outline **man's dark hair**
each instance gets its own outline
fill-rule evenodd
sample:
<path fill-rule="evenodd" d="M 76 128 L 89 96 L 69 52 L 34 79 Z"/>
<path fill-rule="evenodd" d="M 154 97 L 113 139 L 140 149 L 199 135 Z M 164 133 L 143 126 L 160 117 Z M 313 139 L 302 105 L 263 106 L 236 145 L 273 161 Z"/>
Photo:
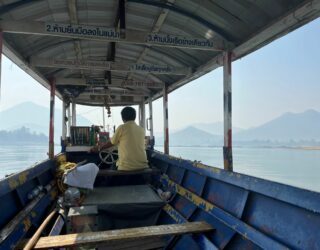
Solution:
<path fill-rule="evenodd" d="M 122 120 L 125 121 L 134 121 L 136 117 L 136 112 L 134 108 L 130 107 L 127 107 L 123 108 L 121 112 Z"/>

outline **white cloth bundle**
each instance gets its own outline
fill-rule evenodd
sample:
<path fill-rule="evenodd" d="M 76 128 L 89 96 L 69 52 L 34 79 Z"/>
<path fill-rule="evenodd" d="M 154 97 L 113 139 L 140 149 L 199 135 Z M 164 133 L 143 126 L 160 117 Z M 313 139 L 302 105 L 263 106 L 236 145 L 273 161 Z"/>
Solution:
<path fill-rule="evenodd" d="M 92 191 L 95 180 L 95 179 L 99 170 L 99 169 L 96 164 L 92 163 L 88 163 L 77 167 L 66 173 L 65 177 L 64 178 L 64 183 L 70 186 L 81 188 L 91 189 Z"/>

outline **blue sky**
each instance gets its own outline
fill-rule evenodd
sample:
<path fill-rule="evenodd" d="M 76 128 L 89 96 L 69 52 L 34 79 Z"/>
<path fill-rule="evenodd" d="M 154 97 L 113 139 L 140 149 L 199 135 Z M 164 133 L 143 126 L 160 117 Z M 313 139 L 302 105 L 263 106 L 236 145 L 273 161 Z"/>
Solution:
<path fill-rule="evenodd" d="M 308 109 L 314 109 L 320 111 L 320 47 L 320 18 L 253 53 L 233 63 L 233 87 L 233 124 L 238 127 L 246 128 L 260 125 L 286 112 L 302 112 Z M 169 124 L 171 129 L 178 129 L 194 123 L 206 123 L 222 121 L 223 117 L 223 88 L 222 69 L 220 68 L 186 85 L 169 95 Z M 3 57 L 2 72 L 2 81 L 0 111 L 22 102 L 29 101 L 48 107 L 49 103 L 49 92 L 5 57 Z M 78 113 L 86 117 L 96 124 L 102 124 L 102 113 L 101 109 L 78 106 Z M 162 131 L 162 100 L 158 99 L 154 104 L 155 131 Z M 119 114 L 120 108 L 114 108 L 112 117 L 107 123 L 119 125 L 121 122 Z M 61 101 L 56 98 L 57 108 L 61 108 Z"/>

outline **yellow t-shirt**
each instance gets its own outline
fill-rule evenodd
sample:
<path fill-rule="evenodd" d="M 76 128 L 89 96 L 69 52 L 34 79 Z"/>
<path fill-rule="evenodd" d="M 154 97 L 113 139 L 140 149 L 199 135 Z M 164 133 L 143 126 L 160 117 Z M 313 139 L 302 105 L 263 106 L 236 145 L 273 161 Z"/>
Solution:
<path fill-rule="evenodd" d="M 127 170 L 127 171 L 148 168 L 148 163 L 146 155 L 144 137 L 145 139 L 145 132 L 143 128 L 139 126 L 133 121 L 129 121 L 121 125 L 117 129 L 111 140 L 111 143 L 118 146 L 118 151 L 119 157 L 117 162 L 118 170 Z"/>

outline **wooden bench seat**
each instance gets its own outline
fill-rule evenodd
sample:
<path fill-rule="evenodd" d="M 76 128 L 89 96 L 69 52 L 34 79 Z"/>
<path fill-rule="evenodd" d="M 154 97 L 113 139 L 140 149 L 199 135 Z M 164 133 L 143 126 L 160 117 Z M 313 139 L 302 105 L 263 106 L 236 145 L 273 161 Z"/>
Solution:
<path fill-rule="evenodd" d="M 116 247 L 125 244 L 141 244 L 143 240 L 153 243 L 149 240 L 154 238 L 158 245 L 165 241 L 160 241 L 161 237 L 172 235 L 179 235 L 191 233 L 197 233 L 206 232 L 212 230 L 212 226 L 205 222 L 191 222 L 189 223 L 166 225 L 144 227 L 124 229 L 95 232 L 72 234 L 56 236 L 41 237 L 34 248 L 35 249 L 44 249 L 65 247 L 86 246 L 103 246 L 107 248 L 112 246 L 112 249 L 116 249 Z M 146 248 L 141 246 L 139 249 L 150 249 L 154 247 Z"/>
<path fill-rule="evenodd" d="M 148 168 L 146 169 L 131 171 L 111 170 L 101 170 L 98 172 L 98 176 L 120 176 L 137 175 L 153 175 L 160 174 L 160 170 L 158 169 L 152 168 Z"/>

